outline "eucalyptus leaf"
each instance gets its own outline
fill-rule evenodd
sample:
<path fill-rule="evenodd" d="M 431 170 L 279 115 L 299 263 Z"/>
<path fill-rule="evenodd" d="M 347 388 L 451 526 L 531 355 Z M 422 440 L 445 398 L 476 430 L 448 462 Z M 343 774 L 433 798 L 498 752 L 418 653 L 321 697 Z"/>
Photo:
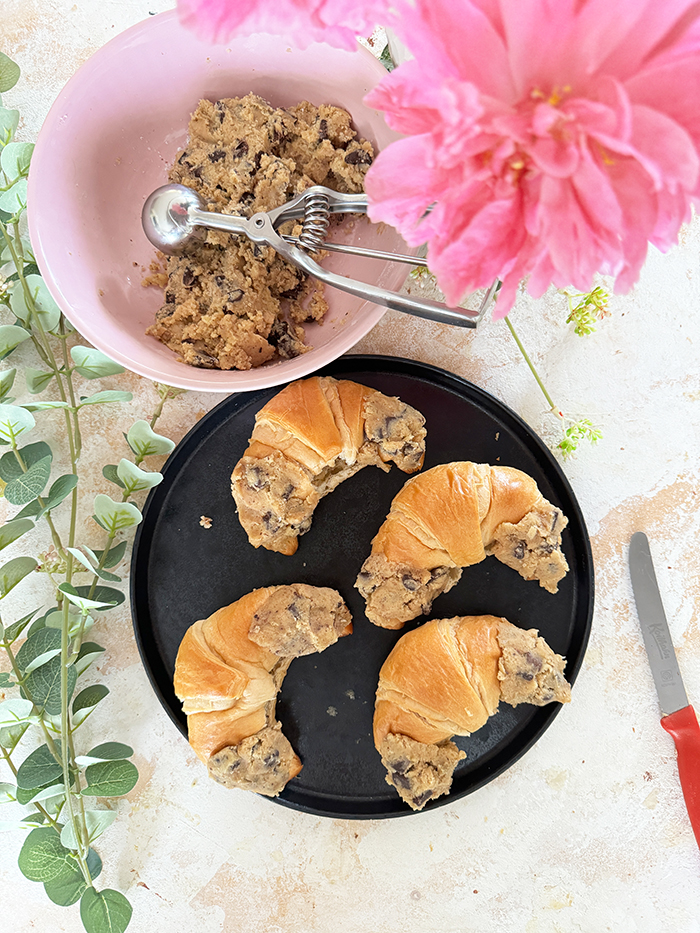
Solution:
<path fill-rule="evenodd" d="M 16 747 L 24 734 L 29 727 L 30 722 L 22 722 L 11 726 L 5 726 L 0 729 L 0 744 L 11 753 Z"/>
<path fill-rule="evenodd" d="M 105 390 L 88 397 L 81 397 L 79 407 L 83 407 L 89 405 L 131 401 L 133 397 L 132 393 L 123 391 L 113 390 Z"/>
<path fill-rule="evenodd" d="M 5 498 L 11 505 L 26 505 L 42 494 L 50 476 L 52 459 L 49 457 L 45 457 L 30 466 L 26 473 L 22 473 L 15 479 L 8 483 L 5 489 Z"/>
<path fill-rule="evenodd" d="M 122 483 L 123 487 L 129 495 L 139 491 L 152 488 L 162 482 L 163 476 L 158 472 L 150 472 L 142 470 L 129 460 L 123 457 L 117 468 L 117 474 Z"/>
<path fill-rule="evenodd" d="M 30 333 L 20 326 L 11 324 L 0 325 L 0 359 L 6 358 L 18 345 L 31 336 Z"/>
<path fill-rule="evenodd" d="M 41 275 L 33 274 L 26 276 L 25 280 L 33 298 L 33 309 L 44 331 L 54 331 L 60 322 L 61 314 L 60 309 L 51 295 L 45 282 Z M 18 312 L 13 295 L 12 308 L 17 317 L 24 322 L 28 321 L 30 316 L 30 309 L 26 303 L 24 292 L 22 291 L 20 300 L 25 309 L 24 316 Z M 22 179 L 15 187 L 23 183 Z"/>
<path fill-rule="evenodd" d="M 85 612 L 91 609 L 101 609 L 113 607 L 114 602 L 103 602 L 98 599 L 91 598 L 86 595 L 81 595 L 73 585 L 66 583 L 59 584 L 59 589 L 67 598 L 72 603 Z M 91 588 L 87 587 L 88 593 Z"/>
<path fill-rule="evenodd" d="M 91 573 L 95 573 L 94 567 L 86 555 L 76 548 L 67 547 L 66 551 L 70 553 L 81 564 Z"/>
<path fill-rule="evenodd" d="M 18 452 L 27 470 L 36 463 L 43 459 L 52 458 L 52 452 L 50 446 L 44 441 L 23 446 Z M 13 450 L 0 457 L 0 477 L 7 483 L 23 475 L 24 471 Z"/>
<path fill-rule="evenodd" d="M 109 694 L 108 688 L 102 684 L 96 684 L 85 688 L 76 696 L 73 702 L 72 710 L 74 714 L 84 709 L 92 709 L 103 699 Z"/>
<path fill-rule="evenodd" d="M 25 671 L 28 664 L 45 652 L 54 648 L 60 648 L 61 644 L 61 634 L 54 629 L 49 629 L 43 626 L 35 632 L 30 634 L 17 653 L 16 658 L 16 663 L 21 671 Z"/>
<path fill-rule="evenodd" d="M 125 593 L 112 587 L 98 585 L 92 593 L 92 598 L 102 603 L 102 611 L 105 612 L 110 610 L 123 603 L 125 599 Z M 77 595 L 81 597 L 89 598 L 90 591 L 93 587 L 86 585 L 75 587 Z"/>
<path fill-rule="evenodd" d="M 22 672 L 26 671 L 28 665 L 38 657 L 48 651 L 61 647 L 61 634 L 56 629 L 43 627 L 29 636 L 17 653 L 16 658 L 17 665 Z"/>
<path fill-rule="evenodd" d="M 95 513 L 105 529 L 113 536 L 118 531 L 139 524 L 142 519 L 141 513 L 132 503 L 116 502 L 104 494 L 100 494 L 95 497 L 94 506 Z"/>
<path fill-rule="evenodd" d="M 16 778 L 18 788 L 29 790 L 39 789 L 54 783 L 63 775 L 62 766 L 54 757 L 47 745 L 45 744 L 36 749 L 23 761 L 18 770 Z"/>
<path fill-rule="evenodd" d="M 31 557 L 17 557 L 0 567 L 0 599 L 4 598 L 16 585 L 37 567 L 37 561 Z"/>
<path fill-rule="evenodd" d="M 85 810 L 85 821 L 88 832 L 88 841 L 93 842 L 113 823 L 117 815 L 116 811 L 108 810 Z M 69 849 L 75 849 L 78 847 L 72 825 L 68 822 L 63 827 L 60 837 L 62 843 Z"/>
<path fill-rule="evenodd" d="M 0 804 L 3 803 L 12 802 L 16 800 L 16 785 L 4 782 L 0 783 Z"/>
<path fill-rule="evenodd" d="M 40 517 L 57 506 L 71 493 L 78 483 L 78 476 L 74 474 L 65 474 L 56 479 L 50 488 L 45 498 L 44 506 L 39 512 L 37 517 Z"/>
<path fill-rule="evenodd" d="M 17 685 L 17 682 L 12 680 L 9 672 L 4 671 L 0 673 L 0 690 L 5 690 Z"/>
<path fill-rule="evenodd" d="M 152 455 L 162 455 L 170 453 L 176 445 L 169 438 L 156 434 L 145 420 L 139 420 L 132 425 L 126 436 L 127 441 L 132 450 L 141 458 Z"/>
<path fill-rule="evenodd" d="M 0 703 L 0 727 L 4 728 L 13 729 L 20 724 L 28 723 L 33 717 L 33 704 L 28 699 L 13 698 Z"/>
<path fill-rule="evenodd" d="M 0 52 L 0 93 L 4 93 L 14 87 L 19 79 L 21 71 L 18 65 L 4 53 Z"/>
<path fill-rule="evenodd" d="M 0 209 L 12 215 L 16 215 L 26 207 L 27 199 L 27 179 L 23 177 L 17 180 L 10 188 L 0 193 Z"/>
<path fill-rule="evenodd" d="M 8 546 L 34 527 L 34 523 L 29 519 L 14 519 L 0 526 L 0 551 Z"/>
<path fill-rule="evenodd" d="M 125 759 L 131 757 L 134 753 L 134 749 L 125 744 L 117 742 L 107 742 L 99 745 L 90 750 L 87 754 L 89 757 L 104 761 L 109 760 Z"/>
<path fill-rule="evenodd" d="M 124 368 L 112 360 L 99 350 L 83 346 L 72 347 L 70 353 L 78 373 L 87 379 L 94 379 L 124 373 Z"/>
<path fill-rule="evenodd" d="M 25 369 L 25 378 L 28 391 L 32 394 L 37 394 L 43 391 L 54 377 L 54 373 L 30 368 Z"/>
<path fill-rule="evenodd" d="M 44 709 L 51 715 L 57 715 L 61 713 L 61 681 L 62 665 L 60 656 L 55 656 L 45 664 L 30 673 L 23 685 L 23 689 L 33 700 L 36 706 Z M 78 674 L 75 665 L 69 664 L 66 669 L 67 683 L 67 694 L 69 701 L 76 686 Z"/>
<path fill-rule="evenodd" d="M 19 855 L 18 862 L 21 871 L 30 881 L 53 882 L 65 877 L 71 877 L 74 873 L 76 863 L 70 852 L 61 843 L 58 833 L 51 827 L 42 827 L 31 831 L 24 843 Z"/>
<path fill-rule="evenodd" d="M 37 518 L 42 509 L 41 505 L 36 498 L 28 504 L 15 516 L 15 519 L 23 519 L 28 517 Z"/>
<path fill-rule="evenodd" d="M 85 796 L 113 797 L 122 796 L 130 792 L 138 781 L 138 770 L 132 762 L 122 759 L 117 759 L 91 765 L 86 769 L 85 776 L 88 786 L 82 789 L 81 793 Z"/>
<path fill-rule="evenodd" d="M 74 666 L 81 676 L 88 668 L 106 649 L 93 642 L 85 642 L 81 645 L 78 656 Z"/>
<path fill-rule="evenodd" d="M 4 402 L 6 399 L 13 386 L 16 373 L 16 369 L 14 368 L 0 372 L 0 402 Z"/>
<path fill-rule="evenodd" d="M 16 131 L 19 121 L 20 114 L 18 110 L 11 110 L 0 106 L 0 147 L 5 141 L 9 141 Z"/>
<path fill-rule="evenodd" d="M 123 559 L 127 546 L 127 541 L 125 540 L 112 547 L 109 551 L 104 563 L 104 568 L 110 568 L 115 566 Z M 99 563 L 102 559 L 103 551 L 95 551 L 94 554 Z"/>
<path fill-rule="evenodd" d="M 24 408 L 19 406 L 0 404 L 0 437 L 6 442 L 11 443 L 23 434 L 31 430 L 35 425 L 35 420 L 31 414 Z M 2 339 L 2 327 L 0 327 L 0 347 Z"/>
<path fill-rule="evenodd" d="M 36 609 L 6 628 L 4 634 L 4 640 L 8 643 L 14 642 L 21 634 L 39 610 L 40 609 Z"/>
<path fill-rule="evenodd" d="M 87 885 L 80 870 L 76 864 L 74 872 L 70 875 L 61 876 L 57 879 L 50 881 L 44 883 L 45 892 L 51 901 L 60 906 L 70 906 L 78 901 L 85 890 Z"/>
<path fill-rule="evenodd" d="M 123 489 L 124 485 L 118 474 L 118 466 L 111 464 L 104 466 L 102 472 L 104 477 L 116 485 Z"/>
<path fill-rule="evenodd" d="M 57 797 L 62 797 L 65 793 L 65 785 L 61 782 L 58 783 L 50 784 L 37 790 L 36 791 L 27 802 L 38 803 Z"/>
<path fill-rule="evenodd" d="M 124 895 L 114 889 L 108 889 L 98 892 L 92 887 L 87 887 L 81 898 L 80 905 L 81 920 L 85 929 L 86 933 L 124 933 L 128 926 L 132 915 L 132 907 Z"/>
<path fill-rule="evenodd" d="M 14 179 L 28 174 L 31 158 L 34 148 L 34 144 L 26 142 L 12 142 L 5 146 L 0 154 L 0 166 L 8 179 Z M 0 58 L 0 70 L 2 66 L 2 61 Z"/>
<path fill-rule="evenodd" d="M 25 410 L 29 412 L 58 409 L 67 409 L 72 408 L 68 402 L 56 400 L 54 401 L 45 401 L 28 403 L 21 405 Z"/>
<path fill-rule="evenodd" d="M 39 655 L 26 666 L 25 673 L 29 674 L 50 661 L 61 653 L 61 647 L 51 649 Z"/>

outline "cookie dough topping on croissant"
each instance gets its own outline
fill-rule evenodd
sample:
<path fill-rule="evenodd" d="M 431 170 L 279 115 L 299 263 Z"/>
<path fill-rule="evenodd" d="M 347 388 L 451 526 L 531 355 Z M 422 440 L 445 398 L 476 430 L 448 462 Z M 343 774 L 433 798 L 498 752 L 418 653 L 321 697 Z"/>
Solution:
<path fill-rule="evenodd" d="M 561 510 L 544 498 L 532 477 L 514 468 L 460 461 L 439 465 L 407 481 L 392 502 L 389 514 L 373 540 L 371 554 L 363 564 L 355 585 L 367 602 L 366 614 L 373 623 L 386 628 L 401 628 L 405 622 L 430 611 L 434 599 L 454 586 L 460 578 L 463 568 L 479 562 L 490 554 L 517 571 L 527 580 L 537 580 L 548 592 L 557 593 L 557 584 L 569 569 L 561 547 L 561 532 L 569 522 Z"/>
<path fill-rule="evenodd" d="M 292 658 L 324 650 L 352 630 L 351 615 L 336 590 L 300 584 L 259 588 L 191 626 L 184 635 L 176 660 L 174 686 L 188 719 L 188 735 L 191 746 L 206 765 L 212 778 L 225 786 L 251 790 L 269 796 L 278 796 L 288 781 L 299 773 L 302 765 L 275 717 L 276 698 Z"/>
<path fill-rule="evenodd" d="M 380 670 L 374 714 L 374 740 L 387 772 L 386 780 L 412 809 L 419 810 L 430 800 L 449 792 L 455 767 L 466 756 L 451 740 L 453 735 L 469 735 L 480 729 L 497 710 L 501 700 L 513 706 L 525 703 L 541 706 L 551 702 L 570 702 L 570 687 L 564 677 L 565 659 L 554 652 L 535 630 L 523 630 L 504 619 L 491 616 L 475 616 L 431 621 L 401 637 Z"/>
<path fill-rule="evenodd" d="M 259 411 L 248 447 L 232 474 L 232 494 L 236 502 L 239 518 L 252 545 L 289 555 L 297 551 L 298 537 L 310 528 L 313 512 L 320 499 L 365 466 L 374 465 L 388 472 L 391 460 L 404 472 L 411 473 L 421 469 L 425 450 L 424 418 L 417 410 L 395 398 L 354 382 L 326 377 L 313 377 L 288 385 Z"/>

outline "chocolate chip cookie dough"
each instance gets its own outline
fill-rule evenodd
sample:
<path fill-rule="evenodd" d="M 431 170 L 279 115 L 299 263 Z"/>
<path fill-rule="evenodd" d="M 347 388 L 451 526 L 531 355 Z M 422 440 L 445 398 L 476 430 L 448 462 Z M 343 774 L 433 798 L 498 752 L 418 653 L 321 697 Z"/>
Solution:
<path fill-rule="evenodd" d="M 159 339 L 188 364 L 211 369 L 248 370 L 272 359 L 290 359 L 308 350 L 302 324 L 321 321 L 328 310 L 321 284 L 283 260 L 271 247 L 257 246 L 242 236 L 233 236 L 222 231 L 208 230 L 205 238 L 180 255 L 167 258 L 164 302 L 147 333 Z M 344 193 L 362 192 L 364 176 L 374 157 L 371 143 L 358 139 L 347 112 L 329 105 L 314 106 L 305 100 L 287 110 L 277 109 L 253 93 L 245 97 L 200 102 L 190 121 L 188 142 L 169 173 L 169 180 L 195 189 L 205 201 L 207 210 L 245 216 L 277 207 L 313 185 L 324 185 Z M 282 232 L 300 232 L 290 222 Z M 153 276 L 143 284 L 154 284 Z"/>

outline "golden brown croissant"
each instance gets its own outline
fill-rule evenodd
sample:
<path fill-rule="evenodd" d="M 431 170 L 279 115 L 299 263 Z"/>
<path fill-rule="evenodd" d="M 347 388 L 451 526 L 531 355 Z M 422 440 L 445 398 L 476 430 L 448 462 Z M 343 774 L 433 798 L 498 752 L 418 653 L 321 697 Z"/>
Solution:
<path fill-rule="evenodd" d="M 414 810 L 421 809 L 427 801 L 449 792 L 456 764 L 466 755 L 450 740 L 453 735 L 468 735 L 481 728 L 503 700 L 513 706 L 528 703 L 540 706 L 554 701 L 570 702 L 570 688 L 563 675 L 565 659 L 554 653 L 534 629 L 525 631 L 503 619 L 492 616 L 475 616 L 430 621 L 400 638 L 380 670 L 374 717 L 374 741 L 387 771 L 387 781 Z"/>
<path fill-rule="evenodd" d="M 275 718 L 276 697 L 292 658 L 321 651 L 352 631 L 351 615 L 336 590 L 294 584 L 258 589 L 192 625 L 185 634 L 176 659 L 174 687 L 188 717 L 188 741 L 202 761 L 207 764 L 210 776 L 220 783 L 275 797 L 301 769 L 301 764 Z"/>
<path fill-rule="evenodd" d="M 569 568 L 561 549 L 561 532 L 569 521 L 559 509 L 544 499 L 532 477 L 514 468 L 467 462 L 442 464 L 408 480 L 393 500 L 389 514 L 373 540 L 371 554 L 364 562 L 355 585 L 367 602 L 366 614 L 373 623 L 386 628 L 401 628 L 406 621 L 429 612 L 434 599 L 457 583 L 463 569 L 492 555 L 516 570 L 527 580 L 536 579 L 550 592 L 557 592 L 557 584 Z"/>
<path fill-rule="evenodd" d="M 236 502 L 239 518 L 252 544 L 288 555 L 296 553 L 299 535 L 309 530 L 314 509 L 322 497 L 365 466 L 374 465 L 388 472 L 392 460 L 403 472 L 411 473 L 421 469 L 425 448 L 424 417 L 415 409 L 375 390 L 347 380 L 336 380 L 331 377 L 313 377 L 292 383 L 271 399 L 258 413 L 248 448 L 232 473 L 232 494 Z"/>

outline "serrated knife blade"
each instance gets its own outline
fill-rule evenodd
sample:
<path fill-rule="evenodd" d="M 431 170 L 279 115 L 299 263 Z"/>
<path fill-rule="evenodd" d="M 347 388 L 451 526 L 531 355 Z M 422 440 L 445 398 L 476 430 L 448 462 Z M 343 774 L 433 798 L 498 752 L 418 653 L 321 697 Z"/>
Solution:
<path fill-rule="evenodd" d="M 629 550 L 629 565 L 633 591 L 644 642 L 663 715 L 661 725 L 673 738 L 676 746 L 680 781 L 688 813 L 697 843 L 700 847 L 700 727 L 693 707 L 689 704 L 680 673 L 657 582 L 647 536 L 642 532 L 637 532 L 631 538 Z"/>

